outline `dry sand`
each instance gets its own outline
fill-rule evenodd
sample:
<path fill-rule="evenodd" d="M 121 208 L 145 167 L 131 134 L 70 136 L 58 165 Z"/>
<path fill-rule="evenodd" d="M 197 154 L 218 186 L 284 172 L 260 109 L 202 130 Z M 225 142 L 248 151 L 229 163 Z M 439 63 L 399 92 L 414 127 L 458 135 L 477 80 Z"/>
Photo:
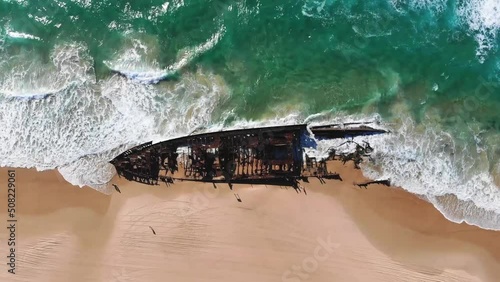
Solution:
<path fill-rule="evenodd" d="M 330 180 L 322 186 L 316 178 L 306 185 L 307 194 L 297 194 L 292 188 L 235 186 L 232 192 L 227 185 L 219 185 L 215 190 L 211 184 L 176 183 L 172 186 L 148 186 L 115 179 L 122 192 L 108 196 L 87 188 L 80 189 L 70 185 L 55 171 L 40 172 L 17 168 L 17 259 L 15 276 L 7 272 L 7 228 L 0 228 L 1 261 L 0 281 L 66 282 L 71 281 L 250 281 L 497 281 L 500 276 L 500 232 L 488 231 L 463 224 L 459 225 L 449 222 L 429 204 L 400 189 L 381 186 L 370 186 L 365 190 L 353 186 L 353 182 L 362 179 L 361 173 L 338 163 L 336 169 L 345 181 Z M 0 220 L 7 226 L 7 169 L 0 169 Z M 240 195 L 242 202 L 236 201 L 234 192 Z M 155 236 L 149 226 L 155 230 Z"/>

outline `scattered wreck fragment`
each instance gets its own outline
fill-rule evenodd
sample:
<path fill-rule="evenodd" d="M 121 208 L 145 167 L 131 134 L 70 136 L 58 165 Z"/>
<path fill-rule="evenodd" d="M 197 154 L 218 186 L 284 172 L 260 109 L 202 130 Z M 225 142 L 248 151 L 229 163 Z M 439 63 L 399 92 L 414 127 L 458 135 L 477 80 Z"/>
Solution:
<path fill-rule="evenodd" d="M 149 142 L 138 146 L 124 152 L 111 161 L 119 175 L 129 180 L 151 185 L 157 185 L 160 180 L 168 185 L 178 181 L 192 181 L 213 183 L 215 189 L 217 183 L 227 183 L 232 190 L 232 184 L 259 184 L 285 186 L 291 186 L 297 189 L 301 189 L 297 181 L 311 177 L 317 177 L 323 184 L 325 179 L 343 179 L 336 173 L 328 171 L 327 162 L 337 158 L 335 151 L 329 153 L 331 158 L 321 160 L 308 156 L 304 149 L 316 146 L 315 139 L 310 137 L 311 131 L 317 139 L 348 138 L 361 135 L 367 135 L 385 133 L 383 130 L 375 129 L 365 125 L 351 127 L 335 124 L 308 128 L 306 124 L 269 127 L 214 132 L 187 136 L 157 143 Z M 358 168 L 361 157 L 368 154 L 371 148 L 367 142 L 350 155 L 343 155 L 337 156 L 346 161 L 353 160 Z"/>
<path fill-rule="evenodd" d="M 354 152 L 346 153 L 339 153 L 338 155 L 340 159 L 343 163 L 344 164 L 349 161 L 353 161 L 355 169 L 360 169 L 360 165 L 363 160 L 364 156 L 365 157 L 371 158 L 371 152 L 373 152 L 373 149 L 368 142 L 363 142 L 363 145 L 357 143 L 351 140 L 344 142 L 347 143 L 353 143 L 355 144 L 355 148 Z M 329 155 L 334 156 L 330 158 L 335 158 L 337 155 L 335 149 L 331 149 Z"/>
<path fill-rule="evenodd" d="M 383 180 L 369 181 L 364 183 L 354 184 L 356 185 L 360 188 L 364 188 L 367 189 L 367 186 L 370 185 L 375 184 L 379 184 L 387 186 L 389 186 L 391 185 L 390 180 L 386 179 L 388 180 Z"/>

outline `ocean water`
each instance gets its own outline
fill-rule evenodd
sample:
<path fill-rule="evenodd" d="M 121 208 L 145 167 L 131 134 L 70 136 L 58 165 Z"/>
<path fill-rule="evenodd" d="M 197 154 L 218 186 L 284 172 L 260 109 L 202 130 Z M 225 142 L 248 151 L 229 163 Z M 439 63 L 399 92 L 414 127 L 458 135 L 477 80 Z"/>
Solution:
<path fill-rule="evenodd" d="M 366 138 L 375 149 L 373 161 L 363 165 L 363 173 L 373 178 L 390 178 L 393 183 L 429 201 L 450 220 L 500 231 L 500 0 L 296 0 L 292 1 L 156 0 L 134 1 L 50 0 L 46 1 L 0 0 L 0 166 L 35 167 L 40 170 L 57 168 L 66 180 L 76 185 L 88 185 L 103 192 L 115 171 L 108 161 L 126 149 L 144 142 L 164 140 L 193 132 L 264 125 L 306 122 L 316 123 L 358 121 L 376 121 L 378 126 L 392 130 L 391 134 Z M 322 142 L 320 150 L 336 144 Z"/>

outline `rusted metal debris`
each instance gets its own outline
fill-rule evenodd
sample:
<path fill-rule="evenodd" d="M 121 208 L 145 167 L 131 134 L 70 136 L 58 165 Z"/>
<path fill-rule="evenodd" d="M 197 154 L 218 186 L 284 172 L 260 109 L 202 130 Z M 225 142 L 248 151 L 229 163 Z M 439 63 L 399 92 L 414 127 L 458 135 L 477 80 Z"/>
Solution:
<path fill-rule="evenodd" d="M 138 146 L 124 152 L 111 161 L 119 175 L 129 180 L 151 185 L 158 185 L 158 181 L 164 181 L 167 186 L 177 181 L 192 181 L 213 183 L 215 189 L 217 183 L 227 183 L 232 190 L 232 184 L 261 184 L 268 185 L 291 186 L 298 190 L 298 179 L 307 181 L 308 177 L 318 177 L 323 184 L 324 179 L 342 179 L 339 174 L 327 171 L 327 160 L 318 160 L 314 157 L 310 157 L 305 153 L 304 149 L 313 145 L 306 124 L 296 125 L 234 130 L 192 135 L 156 143 L 149 142 Z M 379 134 L 386 132 L 365 126 L 345 129 L 336 124 L 309 128 L 317 138 L 347 138 L 359 135 Z M 336 155 L 334 151 L 329 153 L 333 159 L 338 157 L 345 162 L 353 160 L 357 168 L 361 157 L 367 154 L 371 147 L 367 144 L 357 146 L 355 152 L 345 155 Z"/>
<path fill-rule="evenodd" d="M 360 166 L 359 166 L 362 162 L 364 157 L 366 157 L 370 158 L 370 155 L 372 151 L 373 153 L 373 149 L 368 142 L 363 142 L 363 144 L 359 144 L 353 141 L 347 141 L 346 143 L 350 142 L 355 144 L 356 145 L 355 152 L 335 154 L 337 153 L 333 147 L 330 151 L 330 158 L 335 159 L 336 156 L 340 157 L 339 158 L 343 163 L 344 164 L 349 161 L 353 161 L 355 169 L 360 169 Z"/>

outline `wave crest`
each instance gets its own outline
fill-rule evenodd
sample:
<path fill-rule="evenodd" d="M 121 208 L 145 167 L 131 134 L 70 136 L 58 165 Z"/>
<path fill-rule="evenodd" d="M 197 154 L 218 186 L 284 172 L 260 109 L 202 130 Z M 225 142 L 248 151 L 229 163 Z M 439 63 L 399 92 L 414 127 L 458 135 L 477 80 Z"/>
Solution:
<path fill-rule="evenodd" d="M 145 60 L 144 58 L 148 53 L 147 48 L 140 41 L 135 40 L 132 48 L 126 50 L 113 61 L 105 61 L 104 63 L 112 70 L 125 76 L 134 81 L 147 84 L 154 84 L 175 74 L 189 64 L 196 58 L 214 47 L 220 40 L 223 36 L 226 28 L 223 26 L 205 42 L 197 46 L 186 48 L 180 51 L 176 62 L 164 69 L 160 68 L 158 62 L 155 60 Z"/>
<path fill-rule="evenodd" d="M 51 63 L 42 63 L 43 58 L 38 57 L 31 52 L 24 52 L 18 55 L 7 58 L 0 67 L 0 72 L 7 74 L 0 81 L 0 94 L 8 98 L 33 99 L 41 99 L 59 93 L 73 86 L 77 86 L 94 79 L 93 59 L 89 55 L 87 48 L 83 45 L 75 43 L 71 43 L 66 45 L 59 45 L 54 48 L 50 55 L 50 59 Z"/>

